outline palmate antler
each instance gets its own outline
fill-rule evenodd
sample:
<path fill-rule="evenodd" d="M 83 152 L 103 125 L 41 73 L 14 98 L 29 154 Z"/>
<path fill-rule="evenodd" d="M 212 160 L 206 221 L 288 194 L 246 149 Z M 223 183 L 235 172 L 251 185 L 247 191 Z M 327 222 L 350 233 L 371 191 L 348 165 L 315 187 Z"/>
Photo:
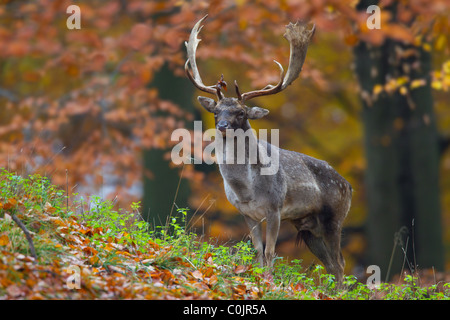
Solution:
<path fill-rule="evenodd" d="M 308 30 L 307 24 L 302 22 L 298 22 L 294 24 L 290 23 L 286 27 L 286 32 L 283 36 L 290 42 L 290 56 L 288 69 L 286 75 L 280 63 L 274 60 L 280 70 L 280 80 L 276 86 L 268 85 L 262 89 L 248 92 L 241 94 L 236 80 L 235 83 L 237 98 L 243 102 L 259 96 L 270 95 L 280 92 L 292 83 L 300 74 L 305 59 L 308 46 L 315 30 L 315 26 Z M 185 70 L 188 77 L 194 84 L 199 89 L 206 92 L 217 95 L 219 100 L 223 98 L 223 94 L 221 93 L 220 86 L 205 86 L 202 81 L 197 66 L 195 57 L 197 45 L 201 40 L 196 37 L 202 29 L 200 25 L 207 16 L 207 15 L 196 23 L 190 34 L 189 40 L 186 44 L 188 54 L 188 58 L 185 65 Z M 193 74 L 190 73 L 188 66 L 190 64 Z"/>
<path fill-rule="evenodd" d="M 185 43 L 187 50 L 187 60 L 185 64 L 185 72 L 188 77 L 199 90 L 209 93 L 217 95 L 220 100 L 223 97 L 219 87 L 213 86 L 207 86 L 203 84 L 202 80 L 197 67 L 196 60 L 196 50 L 198 45 L 201 40 L 197 38 L 197 36 L 201 30 L 203 26 L 199 26 L 207 16 L 206 15 L 196 23 L 191 32 L 189 39 L 189 41 Z M 193 74 L 192 76 L 189 70 L 188 65 L 190 64 Z"/>

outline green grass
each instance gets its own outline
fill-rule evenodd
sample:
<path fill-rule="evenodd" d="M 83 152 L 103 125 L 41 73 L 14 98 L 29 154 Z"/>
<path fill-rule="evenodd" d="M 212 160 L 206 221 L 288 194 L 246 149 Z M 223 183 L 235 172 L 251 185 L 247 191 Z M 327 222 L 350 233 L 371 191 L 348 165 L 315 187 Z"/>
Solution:
<path fill-rule="evenodd" d="M 114 209 L 113 203 L 92 195 L 88 201 L 77 195 L 70 195 L 78 200 L 68 207 L 66 194 L 51 184 L 47 178 L 36 175 L 24 178 L 2 169 L 0 178 L 0 298 L 18 299 L 23 298 L 93 299 L 100 298 L 162 299 L 166 298 L 257 299 L 328 299 L 361 300 L 379 299 L 392 300 L 450 299 L 450 283 L 436 284 L 429 287 L 421 287 L 417 278 L 407 274 L 402 285 L 382 284 L 376 289 L 370 289 L 351 275 L 345 277 L 343 285 L 338 288 L 332 275 L 326 274 L 322 265 L 304 267 L 301 260 L 276 259 L 272 273 L 273 281 L 266 278 L 269 271 L 254 264 L 255 252 L 250 241 L 242 241 L 231 246 L 205 241 L 189 230 L 188 208 L 181 208 L 170 218 L 166 226 L 151 226 L 140 217 L 140 203 L 133 203 L 128 210 Z M 74 264 L 81 268 L 81 290 L 69 290 L 64 283 L 70 275 L 64 268 Z M 11 215 L 16 215 L 32 234 L 37 257 L 37 262 L 30 258 L 29 245 L 22 230 L 10 219 Z"/>

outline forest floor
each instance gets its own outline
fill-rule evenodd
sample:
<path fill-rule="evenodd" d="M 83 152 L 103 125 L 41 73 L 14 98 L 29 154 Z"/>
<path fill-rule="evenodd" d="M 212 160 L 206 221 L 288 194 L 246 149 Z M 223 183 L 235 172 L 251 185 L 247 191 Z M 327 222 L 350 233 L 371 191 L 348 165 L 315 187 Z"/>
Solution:
<path fill-rule="evenodd" d="M 333 276 L 325 273 L 321 264 L 303 268 L 300 260 L 287 261 L 281 258 L 276 260 L 272 276 L 268 276 L 267 270 L 254 265 L 254 251 L 250 242 L 240 242 L 233 246 L 215 245 L 205 241 L 189 231 L 189 223 L 186 219 L 188 209 L 179 209 L 166 226 L 153 228 L 140 219 L 139 204 L 133 203 L 129 210 L 115 210 L 111 202 L 92 197 L 88 203 L 81 198 L 69 206 L 65 192 L 56 188 L 45 178 L 36 175 L 24 178 L 4 170 L 0 174 L 0 299 L 218 299 L 222 300 L 255 299 L 363 300 L 388 299 L 404 300 L 429 299 L 435 300 L 450 299 L 450 282 L 438 281 L 425 285 L 420 276 L 406 275 L 394 284 L 381 283 L 377 288 L 370 288 L 352 276 L 346 276 L 343 285 L 337 288 Z"/>

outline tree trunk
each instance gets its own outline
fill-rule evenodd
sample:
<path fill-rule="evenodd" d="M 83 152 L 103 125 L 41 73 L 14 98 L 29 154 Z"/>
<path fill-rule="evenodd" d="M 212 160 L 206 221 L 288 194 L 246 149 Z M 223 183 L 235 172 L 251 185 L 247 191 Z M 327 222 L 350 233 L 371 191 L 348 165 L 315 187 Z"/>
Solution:
<path fill-rule="evenodd" d="M 170 160 L 165 160 L 164 155 L 171 150 L 152 149 L 143 151 L 143 158 L 144 170 L 151 173 L 148 175 L 144 173 L 144 179 L 143 214 L 144 219 L 153 224 L 158 225 L 166 225 L 166 221 L 172 209 L 175 213 L 176 207 L 172 207 L 174 202 L 181 207 L 186 207 L 190 191 L 189 185 L 186 179 L 180 179 L 179 168 L 170 168 Z M 187 79 L 175 76 L 168 66 L 164 65 L 156 75 L 150 86 L 158 88 L 159 98 L 175 103 L 183 109 L 195 113 L 195 109 L 192 102 L 194 91 L 193 87 Z M 193 124 L 186 123 L 186 128 L 193 127 Z"/>
<path fill-rule="evenodd" d="M 415 270 L 416 264 L 421 268 L 433 267 L 442 271 L 444 267 L 439 188 L 439 141 L 430 86 L 431 57 L 429 53 L 418 47 L 387 39 L 381 46 L 375 47 L 361 41 L 354 49 L 357 76 L 359 81 L 363 106 L 362 117 L 365 130 L 365 146 L 367 162 L 366 177 L 366 194 L 368 206 L 367 228 L 368 248 L 367 265 L 374 264 L 379 266 L 384 278 L 389 274 L 399 273 L 404 262 L 408 271 L 408 261 Z M 416 79 L 426 79 L 426 85 L 411 90 L 408 83 L 402 92 L 398 89 L 388 93 L 384 91 L 377 96 L 373 95 L 374 85 L 384 85 L 391 79 L 397 79 L 405 75 L 412 81 Z M 375 1 L 360 1 L 358 10 L 364 10 Z M 415 50 L 413 55 L 400 56 L 407 49 Z M 395 20 L 395 5 L 389 9 Z M 408 232 L 399 232 L 404 225 Z M 406 259 L 401 247 L 407 251 Z M 391 254 L 395 245 L 395 252 L 391 259 Z"/>

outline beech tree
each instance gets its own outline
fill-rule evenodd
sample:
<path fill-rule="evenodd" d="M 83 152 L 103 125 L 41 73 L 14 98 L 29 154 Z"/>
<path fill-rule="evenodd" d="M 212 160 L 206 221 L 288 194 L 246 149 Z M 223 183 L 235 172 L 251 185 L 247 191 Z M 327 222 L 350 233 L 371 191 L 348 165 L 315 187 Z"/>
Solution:
<path fill-rule="evenodd" d="M 369 243 L 369 259 L 379 265 L 384 275 L 388 277 L 389 269 L 400 270 L 405 256 L 414 271 L 417 265 L 423 268 L 434 268 L 444 271 L 444 258 L 439 179 L 439 139 L 431 89 L 431 53 L 424 48 L 424 44 L 429 44 L 429 39 L 421 38 L 415 42 L 407 39 L 387 39 L 376 46 L 361 40 L 355 47 L 356 71 L 361 89 L 361 94 L 363 106 L 362 117 L 364 124 L 365 137 L 364 141 L 367 160 L 366 180 L 368 208 L 367 231 Z M 392 2 L 382 8 L 390 17 L 387 23 L 394 24 L 410 29 L 419 18 L 413 14 L 415 8 L 400 2 Z M 370 5 L 378 4 L 378 1 L 360 1 L 357 8 L 365 11 Z M 417 37 L 422 37 L 423 29 L 418 29 Z M 392 249 L 392 256 L 387 254 Z"/>

